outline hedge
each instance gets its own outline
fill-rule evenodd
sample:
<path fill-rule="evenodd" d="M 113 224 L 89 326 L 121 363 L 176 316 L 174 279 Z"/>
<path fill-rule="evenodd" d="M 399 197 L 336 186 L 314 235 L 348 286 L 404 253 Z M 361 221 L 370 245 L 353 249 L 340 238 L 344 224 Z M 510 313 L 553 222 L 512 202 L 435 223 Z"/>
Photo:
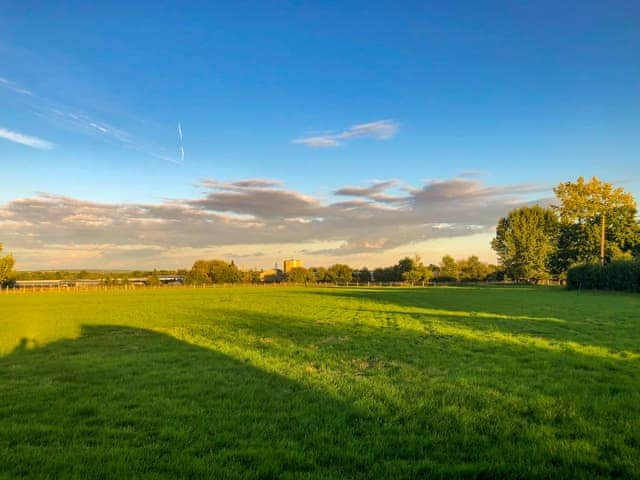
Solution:
<path fill-rule="evenodd" d="M 633 260 L 618 260 L 612 261 L 604 265 L 593 263 L 589 263 L 576 265 L 570 268 L 567 275 L 567 286 L 571 289 L 591 289 L 610 290 L 640 292 L 640 260 L 635 259 Z"/>

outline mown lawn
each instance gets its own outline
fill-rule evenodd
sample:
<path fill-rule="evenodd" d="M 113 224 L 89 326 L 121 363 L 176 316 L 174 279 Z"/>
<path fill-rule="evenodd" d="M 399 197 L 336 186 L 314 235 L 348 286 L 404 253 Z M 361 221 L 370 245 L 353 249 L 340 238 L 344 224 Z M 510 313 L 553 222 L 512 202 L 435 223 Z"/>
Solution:
<path fill-rule="evenodd" d="M 0 295 L 0 478 L 363 478 L 553 478 L 640 477 L 640 295 L 579 293 L 552 288 L 442 288 L 418 289 L 219 288 Z"/>

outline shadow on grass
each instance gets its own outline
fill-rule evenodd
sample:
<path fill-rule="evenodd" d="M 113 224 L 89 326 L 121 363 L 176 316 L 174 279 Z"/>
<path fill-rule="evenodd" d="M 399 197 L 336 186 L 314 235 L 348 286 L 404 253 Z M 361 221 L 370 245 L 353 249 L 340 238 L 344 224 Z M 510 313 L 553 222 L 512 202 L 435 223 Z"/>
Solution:
<path fill-rule="evenodd" d="M 531 315 L 531 305 L 522 301 L 528 299 L 535 302 L 538 295 L 548 301 L 548 294 L 561 294 L 566 292 L 557 288 L 543 287 L 502 286 L 498 287 L 484 286 L 464 286 L 458 287 L 438 286 L 423 288 L 348 288 L 322 289 L 308 290 L 309 294 L 349 298 L 378 303 L 407 307 L 484 312 L 498 316 L 519 317 L 525 320 L 535 320 L 561 322 L 565 320 L 556 311 L 549 309 L 547 315 Z M 538 311 L 545 306 L 537 303 Z M 523 295 L 523 291 L 527 291 L 527 295 Z"/>
<path fill-rule="evenodd" d="M 636 388 L 640 380 L 637 361 L 621 362 L 619 358 L 526 343 L 506 342 L 500 337 L 483 341 L 478 336 L 485 333 L 466 328 L 466 336 L 457 331 L 443 332 L 426 324 L 423 330 L 406 329 L 392 323 L 375 325 L 355 319 L 351 322 L 267 314 L 251 311 L 226 310 L 215 307 L 198 312 L 197 318 L 222 316 L 223 320 L 194 328 L 192 333 L 207 338 L 217 337 L 222 343 L 242 343 L 245 350 L 263 358 L 294 359 L 293 364 L 311 365 L 335 383 L 342 383 L 342 399 L 348 404 L 362 405 L 362 399 L 367 399 L 366 414 L 400 427 L 410 439 L 420 437 L 423 444 L 428 444 L 433 459 L 448 459 L 450 464 L 475 461 L 478 467 L 483 461 L 508 463 L 514 476 L 533 476 L 532 464 L 544 470 L 561 466 L 576 477 L 584 466 L 591 472 L 605 471 L 632 472 L 639 464 L 626 461 L 640 451 L 640 434 L 636 432 L 639 395 Z M 445 318 L 436 322 L 455 325 L 459 318 Z M 564 469 L 551 470 L 556 478 Z"/>
<path fill-rule="evenodd" d="M 509 335 L 528 336 L 530 340 L 542 339 L 558 346 L 573 343 L 572 349 L 590 351 L 596 355 L 626 358 L 640 356 L 640 350 L 636 341 L 640 316 L 637 310 L 633 318 L 622 319 L 614 314 L 610 318 L 602 312 L 603 306 L 601 297 L 593 295 L 586 296 L 554 287 L 441 287 L 422 289 L 325 289 L 299 293 L 358 300 L 363 307 L 352 308 L 355 313 L 364 311 L 381 316 L 403 315 L 427 323 L 438 318 L 452 325 L 471 328 L 480 332 L 498 332 Z M 640 307 L 639 296 L 618 296 L 617 300 L 633 301 L 628 312 Z M 527 295 L 521 295 L 524 289 L 530 290 Z"/>
<path fill-rule="evenodd" d="M 117 326 L 84 326 L 80 338 L 55 342 L 40 348 L 27 348 L 29 341 L 25 339 L 11 354 L 0 359 L 0 477 L 15 478 L 23 477 L 133 478 L 137 476 L 263 478 L 314 473 L 337 477 L 354 475 L 372 465 L 374 457 L 359 446 L 359 439 L 366 434 L 368 420 L 353 408 L 298 383 L 253 367 L 245 362 L 147 330 Z"/>
<path fill-rule="evenodd" d="M 621 448 L 624 436 L 608 442 L 586 436 L 579 415 L 560 415 L 545 426 L 544 404 L 524 403 L 525 410 L 502 414 L 490 404 L 494 400 L 463 381 L 468 371 L 451 372 L 454 359 L 446 359 L 444 350 L 433 357 L 434 366 L 450 370 L 436 385 L 418 377 L 407 386 L 421 389 L 405 393 L 425 397 L 425 402 L 407 410 L 375 414 L 367 407 L 366 398 L 330 394 L 310 382 L 298 381 L 252 366 L 247 359 L 235 358 L 149 330 L 118 326 L 84 326 L 79 338 L 31 348 L 27 340 L 11 354 L 0 359 L 0 475 L 10 478 L 31 477 L 122 478 L 413 478 L 421 476 L 462 477 L 556 477 L 633 476 L 636 465 Z M 243 315 L 244 328 L 256 335 L 270 335 L 302 342 L 311 335 L 304 326 L 282 325 L 286 317 Z M 392 356 L 392 348 L 361 335 L 361 346 L 336 352 L 339 357 L 381 347 L 379 355 Z M 354 335 L 325 325 L 320 333 Z M 354 390 L 359 395 L 383 385 L 373 383 Z M 291 350 L 278 352 L 297 362 Z M 638 443 L 637 434 L 630 433 L 630 439 Z M 512 371 L 497 377 L 505 381 Z M 234 328 L 233 317 L 225 327 Z M 403 336 L 386 340 L 389 345 Z"/>

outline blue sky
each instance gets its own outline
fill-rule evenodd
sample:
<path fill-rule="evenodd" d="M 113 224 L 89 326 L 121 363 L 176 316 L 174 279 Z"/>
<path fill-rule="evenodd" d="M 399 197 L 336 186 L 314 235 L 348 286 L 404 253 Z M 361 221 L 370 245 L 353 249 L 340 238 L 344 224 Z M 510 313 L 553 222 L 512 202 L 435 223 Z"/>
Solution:
<path fill-rule="evenodd" d="M 3 165 L 0 198 L 7 238 L 0 238 L 26 267 L 125 266 L 190 264 L 198 255 L 215 254 L 245 258 L 248 265 L 270 264 L 281 255 L 300 255 L 313 264 L 356 255 L 354 262 L 383 263 L 402 253 L 420 253 L 431 261 L 442 252 L 443 238 L 452 238 L 459 254 L 476 253 L 491 260 L 488 241 L 497 217 L 515 203 L 549 198 L 551 185 L 583 175 L 616 181 L 638 197 L 640 118 L 640 4 L 635 2 L 538 2 L 353 2 L 349 3 L 307 2 L 152 3 L 0 2 L 0 159 Z M 349 206 L 349 214 L 336 213 L 335 224 L 351 223 L 353 228 L 310 229 L 288 237 L 251 229 L 278 228 L 277 222 L 321 220 L 319 212 L 293 217 L 265 217 L 245 205 L 207 203 L 206 213 L 255 220 L 243 241 L 213 222 L 211 237 L 217 241 L 155 241 L 134 229 L 124 238 L 111 235 L 118 222 L 83 221 L 88 202 L 106 206 L 166 205 L 168 200 L 191 206 L 221 192 L 220 187 L 203 186 L 203 178 L 223 182 L 222 193 L 237 192 L 282 206 L 289 193 L 326 207 L 356 197 L 369 203 Z M 429 189 L 434 180 L 459 189 L 445 197 L 463 208 L 478 208 L 477 223 L 453 209 L 449 217 L 427 218 L 423 224 L 457 226 L 425 231 L 414 218 L 400 242 L 385 229 L 368 231 L 368 221 L 355 222 L 350 215 L 376 215 L 365 208 L 390 206 L 373 197 L 335 195 L 337 189 L 393 179 L 385 194 L 432 200 L 413 212 L 442 210 L 430 195 L 412 196 L 412 189 Z M 17 225 L 16 200 L 21 199 L 20 214 L 29 215 L 24 199 L 42 200 L 40 193 L 72 199 L 64 213 L 69 232 L 47 231 L 40 220 L 29 228 Z M 468 205 L 462 195 L 497 187 L 508 192 Z M 240 179 L 274 179 L 281 183 L 266 187 L 274 198 L 265 199 L 265 186 L 236 186 Z M 179 121 L 183 131 L 184 160 L 180 156 Z M 118 257 L 122 249 L 145 254 Z M 101 251 L 101 257 L 81 256 L 81 252 Z"/>

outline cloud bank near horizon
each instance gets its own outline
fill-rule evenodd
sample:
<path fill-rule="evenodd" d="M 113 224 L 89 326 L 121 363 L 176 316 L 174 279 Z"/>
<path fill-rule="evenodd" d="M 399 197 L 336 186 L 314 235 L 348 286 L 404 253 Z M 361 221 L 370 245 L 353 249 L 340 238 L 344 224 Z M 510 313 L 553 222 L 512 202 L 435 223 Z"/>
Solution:
<path fill-rule="evenodd" d="M 202 190 L 195 198 L 165 200 L 159 203 L 103 203 L 45 193 L 0 204 L 0 228 L 5 246 L 16 254 L 19 268 L 73 268 L 77 266 L 115 268 L 175 265 L 178 261 L 186 268 L 197 258 L 215 255 L 243 258 L 250 265 L 270 266 L 272 260 L 292 255 L 301 256 L 317 263 L 340 261 L 357 264 L 403 248 L 410 250 L 422 242 L 491 232 L 500 217 L 512 208 L 533 202 L 547 189 L 532 184 L 488 186 L 476 179 L 454 178 L 426 181 L 418 186 L 404 184 L 398 180 L 374 181 L 362 186 L 346 186 L 336 189 L 328 200 L 290 189 L 274 179 L 250 179 L 231 181 L 204 179 L 199 184 Z"/>

